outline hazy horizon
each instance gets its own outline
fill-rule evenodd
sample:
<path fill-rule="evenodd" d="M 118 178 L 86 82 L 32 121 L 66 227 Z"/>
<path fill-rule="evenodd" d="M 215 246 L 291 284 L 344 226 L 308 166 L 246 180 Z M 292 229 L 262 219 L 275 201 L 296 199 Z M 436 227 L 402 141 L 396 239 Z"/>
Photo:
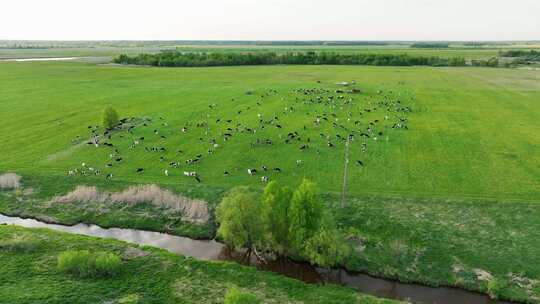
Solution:
<path fill-rule="evenodd" d="M 514 0 L 511 7 L 505 2 L 498 0 L 456 0 L 451 2 L 438 2 L 430 0 L 384 0 L 378 1 L 356 0 L 318 1 L 298 0 L 293 2 L 282 0 L 255 1 L 251 0 L 226 0 L 216 1 L 206 0 L 185 3 L 166 0 L 157 0 L 151 3 L 138 0 L 132 1 L 121 0 L 112 2 L 97 0 L 85 6 L 66 0 L 39 1 L 35 0 L 21 0 L 4 3 L 0 18 L 0 40 L 24 40 L 67 41 L 110 40 L 139 41 L 148 40 L 267 41 L 532 41 L 540 39 L 540 0 Z"/>

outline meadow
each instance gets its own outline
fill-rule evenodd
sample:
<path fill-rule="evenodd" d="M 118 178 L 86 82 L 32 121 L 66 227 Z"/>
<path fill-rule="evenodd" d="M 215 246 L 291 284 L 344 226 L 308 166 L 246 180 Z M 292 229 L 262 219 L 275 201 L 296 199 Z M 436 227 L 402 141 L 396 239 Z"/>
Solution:
<path fill-rule="evenodd" d="M 236 185 L 262 186 L 260 178 L 248 175 L 247 168 L 280 167 L 283 174 L 271 172 L 268 176 L 291 184 L 306 176 L 318 183 L 324 192 L 339 192 L 342 184 L 344 145 L 333 136 L 339 133 L 344 137 L 347 132 L 334 130 L 328 122 L 317 129 L 313 122 L 317 113 L 332 112 L 320 105 L 299 105 L 295 112 L 283 114 L 285 107 L 295 106 L 296 89 L 324 88 L 339 89 L 335 82 L 355 80 L 363 93 L 352 96 L 356 101 L 353 120 L 346 122 L 346 110 L 335 110 L 342 122 L 352 125 L 359 118 L 364 129 L 374 118 L 381 121 L 376 128 L 385 134 L 376 142 L 372 137 L 367 142 L 367 152 L 362 152 L 360 136 L 351 143 L 350 161 L 363 160 L 365 167 L 350 163 L 349 182 L 351 195 L 379 193 L 409 197 L 478 198 L 504 200 L 537 200 L 539 196 L 540 162 L 536 140 L 539 128 L 536 107 L 540 93 L 537 85 L 540 77 L 536 71 L 462 68 L 395 68 L 300 66 L 170 69 L 103 66 L 79 63 L 2 63 L 0 71 L 0 126 L 3 134 L 0 167 L 4 171 L 15 170 L 23 175 L 55 175 L 65 177 L 68 171 L 85 163 L 107 172 L 104 166 L 110 162 L 110 149 L 85 145 L 90 133 L 88 127 L 99 125 L 103 108 L 108 105 L 115 107 L 122 117 L 151 117 L 155 122 L 146 128 L 136 129 L 133 137 L 146 137 L 144 147 L 166 147 L 165 161 L 160 161 L 160 153 L 145 153 L 142 146 L 130 150 L 131 139 L 116 137 L 114 141 L 125 155 L 123 163 L 110 169 L 116 180 L 132 182 L 155 182 L 161 184 L 198 184 L 195 180 L 182 176 L 183 167 L 199 172 L 204 185 L 226 188 Z M 401 99 L 413 110 L 406 114 L 409 129 L 391 129 L 394 117 L 385 122 L 382 109 L 361 118 L 356 108 L 377 107 L 377 91 L 397 96 L 388 98 Z M 218 119 L 233 119 L 247 127 L 257 125 L 258 114 L 267 119 L 280 115 L 282 129 L 270 126 L 256 134 L 240 133 L 227 142 L 218 137 L 230 126 L 213 122 Z M 313 140 L 311 149 L 301 152 L 299 144 L 282 144 L 288 133 L 295 131 Z M 198 154 L 205 154 L 204 161 L 187 167 L 184 161 Z M 215 154 L 206 156 L 210 138 L 219 138 Z M 163 173 L 171 161 L 180 161 L 182 165 L 167 176 Z M 250 146 L 257 138 L 274 140 L 274 145 Z M 202 136 L 206 129 L 194 126 L 209 120 L 210 135 Z M 329 149 L 320 134 L 331 135 L 334 147 Z M 264 107 L 256 104 L 267 90 L 277 90 L 264 99 Z M 192 125 L 186 134 L 180 130 L 188 124 Z M 143 174 L 136 174 L 136 168 L 146 168 Z M 83 143 L 74 142 L 79 135 Z M 159 135 L 152 134 L 157 128 Z"/>
<path fill-rule="evenodd" d="M 5 303 L 143 303 L 222 303 L 226 290 L 235 287 L 255 295 L 264 303 L 381 303 L 398 303 L 390 300 L 381 300 L 360 294 L 351 289 L 331 285 L 325 286 L 311 285 L 270 273 L 258 271 L 254 268 L 231 263 L 199 261 L 169 253 L 163 250 L 147 247 L 140 247 L 122 242 L 79 236 L 56 232 L 45 229 L 32 229 L 10 226 L 0 226 L 0 261 L 2 265 L 2 279 L 0 283 L 0 302 Z M 104 278 L 77 278 L 57 270 L 57 257 L 66 250 L 82 250 L 110 252 L 122 257 L 119 274 L 114 277 Z"/>
<path fill-rule="evenodd" d="M 540 290 L 536 280 L 540 275 L 538 226 L 540 189 L 540 113 L 536 111 L 540 97 L 540 74 L 534 70 L 482 68 L 382 67 L 348 66 L 274 66 L 195 68 L 155 68 L 102 65 L 80 62 L 0 62 L 0 128 L 2 132 L 0 172 L 14 171 L 22 176 L 24 186 L 35 190 L 26 203 L 19 195 L 5 192 L 0 196 L 0 212 L 49 219 L 64 223 L 91 222 L 106 226 L 120 226 L 161 231 L 201 238 L 213 238 L 215 226 L 212 221 L 203 226 L 194 226 L 181 222 L 172 222 L 145 206 L 116 210 L 108 214 L 98 212 L 102 206 L 87 204 L 57 205 L 49 203 L 50 197 L 67 193 L 80 184 L 97 185 L 100 189 L 119 190 L 131 185 L 153 183 L 191 197 L 203 198 L 214 207 L 227 189 L 241 184 L 262 189 L 262 175 L 295 186 L 304 176 L 316 182 L 343 229 L 356 228 L 363 234 L 365 248 L 347 263 L 348 268 L 388 277 L 434 285 L 452 285 L 488 292 L 488 283 L 479 273 L 487 272 L 504 286 L 498 292 L 504 298 L 534 302 Z M 105 106 L 112 106 L 124 117 L 137 117 L 138 124 L 131 135 L 124 130 L 113 134 L 109 141 L 122 152 L 122 161 L 109 168 L 111 148 L 86 144 L 94 127 L 101 125 L 101 112 Z M 357 134 L 350 144 L 346 205 L 341 207 L 340 196 L 343 180 L 345 145 L 336 135 L 347 136 L 347 132 L 333 126 L 332 120 L 352 130 L 364 131 L 376 120 L 375 135 L 367 139 Z M 394 109 L 398 100 L 412 111 L 387 114 L 378 102 L 387 100 Z M 67 175 L 70 170 L 82 170 L 82 163 L 102 170 L 102 175 Z M 334 93 L 348 88 L 335 83 L 354 81 L 361 94 Z M 307 102 L 319 96 L 325 101 L 331 95 L 345 97 L 329 104 Z M 264 121 L 279 116 L 280 129 L 275 123 L 259 125 L 259 113 Z M 407 128 L 392 128 L 398 117 L 406 118 Z M 184 175 L 182 171 L 197 171 L 202 183 Z M 298 132 L 301 139 L 285 144 L 289 132 Z M 148 152 L 143 147 L 166 147 L 166 153 Z M 198 163 L 189 165 L 184 162 L 198 154 L 203 155 Z M 324 113 L 330 121 L 316 125 L 313 121 Z M 322 93 L 306 94 L 298 89 L 329 90 Z M 272 140 L 272 145 L 257 145 L 256 138 Z M 222 135 L 232 128 L 232 137 L 225 142 Z M 249 167 L 261 171 L 255 176 L 247 174 Z M 144 142 L 130 148 L 139 137 L 145 137 Z M 180 162 L 179 168 L 171 168 L 170 162 Z M 309 149 L 300 149 L 309 139 Z M 211 141 L 215 136 L 218 146 L 214 147 Z M 230 126 L 222 120 L 234 119 Z M 245 130 L 256 127 L 256 134 Z M 278 166 L 282 173 L 271 170 Z"/>

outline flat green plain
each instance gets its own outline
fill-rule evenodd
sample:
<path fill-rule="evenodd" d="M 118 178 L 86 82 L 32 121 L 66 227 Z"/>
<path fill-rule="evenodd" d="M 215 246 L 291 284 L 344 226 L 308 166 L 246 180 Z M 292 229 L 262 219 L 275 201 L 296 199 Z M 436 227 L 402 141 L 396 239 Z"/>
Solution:
<path fill-rule="evenodd" d="M 182 169 L 199 172 L 205 185 L 227 188 L 236 185 L 262 185 L 259 178 L 247 175 L 247 168 L 280 167 L 283 173 L 270 173 L 270 178 L 293 184 L 303 177 L 313 179 L 326 192 L 339 192 L 342 185 L 344 144 L 337 143 L 333 149 L 325 147 L 326 141 L 318 136 L 318 132 L 334 135 L 333 129 L 317 130 L 312 126 L 316 108 L 303 107 L 290 114 L 281 114 L 298 96 L 292 92 L 300 88 L 336 88 L 334 82 L 355 80 L 364 93 L 354 96 L 358 107 L 370 106 L 369 99 L 377 100 L 377 91 L 389 92 L 404 99 L 413 112 L 407 114 L 409 130 L 383 129 L 387 138 L 368 142 L 368 152 L 362 152 L 360 140 L 353 141 L 350 152 L 350 161 L 363 160 L 365 167 L 349 164 L 349 193 L 354 194 L 380 194 L 404 197 L 483 198 L 502 200 L 537 200 L 540 196 L 540 114 L 537 110 L 540 97 L 540 74 L 536 71 L 470 68 L 394 68 L 335 66 L 280 66 L 179 69 L 122 67 L 76 63 L 0 63 L 0 128 L 2 132 L 0 171 L 15 170 L 23 175 L 47 175 L 64 176 L 83 162 L 101 169 L 110 161 L 108 150 L 71 142 L 78 136 L 86 140 L 89 136 L 88 125 L 100 125 L 101 111 L 107 104 L 115 107 L 123 117 L 153 117 L 153 125 L 134 134 L 146 137 L 145 146 L 167 146 L 166 162 L 160 162 L 158 154 L 146 153 L 141 148 L 129 150 L 129 139 L 116 139 L 125 158 L 122 165 L 110 169 L 116 180 L 135 182 L 154 182 L 162 184 L 195 184 L 195 180 L 182 176 Z M 258 113 L 265 117 L 280 116 L 283 129 L 269 128 L 257 134 L 242 134 L 220 144 L 213 155 L 205 156 L 201 163 L 192 167 L 182 166 L 166 177 L 163 172 L 173 160 L 183 161 L 197 154 L 206 154 L 209 145 L 203 129 L 194 127 L 185 135 L 179 130 L 186 125 L 220 118 L 255 126 Z M 297 144 L 281 144 L 288 132 L 302 132 L 303 125 L 309 128 L 302 134 L 313 139 L 312 150 L 300 151 Z M 249 147 L 256 138 L 271 138 L 277 144 L 263 147 Z M 279 92 L 265 98 L 263 106 L 257 107 L 258 95 L 273 89 Z M 211 124 L 213 137 L 226 130 L 225 125 Z M 146 168 L 143 174 L 134 173 L 139 166 Z M 370 118 L 383 119 L 384 114 L 373 114 Z M 162 117 L 168 126 L 161 126 L 158 117 Z M 232 176 L 223 176 L 224 171 L 230 171 Z M 151 132 L 159 128 L 159 137 Z M 175 152 L 179 149 L 185 151 L 181 156 Z M 297 166 L 296 160 L 302 160 L 302 166 Z M 245 95 L 252 90 L 256 96 Z"/>

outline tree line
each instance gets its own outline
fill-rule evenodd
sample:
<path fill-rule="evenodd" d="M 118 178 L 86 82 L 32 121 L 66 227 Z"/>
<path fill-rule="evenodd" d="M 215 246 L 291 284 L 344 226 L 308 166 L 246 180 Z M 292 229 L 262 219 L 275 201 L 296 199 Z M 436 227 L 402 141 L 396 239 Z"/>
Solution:
<path fill-rule="evenodd" d="M 427 43 L 422 42 L 418 43 L 413 43 L 411 46 L 411 48 L 423 48 L 434 49 L 445 48 L 449 48 L 449 43 Z"/>
<path fill-rule="evenodd" d="M 113 63 L 124 64 L 143 65 L 165 67 L 197 67 L 220 66 L 263 65 L 296 64 L 294 65 L 362 65 L 385 66 L 465 66 L 466 62 L 463 57 L 445 58 L 433 56 L 413 56 L 406 54 L 384 54 L 368 53 L 344 54 L 333 52 L 287 52 L 283 53 L 267 52 L 248 53 L 234 52 L 214 52 L 210 53 L 200 52 L 163 51 L 156 54 L 142 54 L 131 56 L 124 54 L 120 55 L 113 59 Z"/>

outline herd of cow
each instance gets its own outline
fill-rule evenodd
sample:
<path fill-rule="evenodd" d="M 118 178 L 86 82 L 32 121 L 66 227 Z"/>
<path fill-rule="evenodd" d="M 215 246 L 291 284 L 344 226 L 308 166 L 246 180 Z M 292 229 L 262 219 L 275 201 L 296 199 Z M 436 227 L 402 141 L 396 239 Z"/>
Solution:
<path fill-rule="evenodd" d="M 114 166 L 128 161 L 122 152 L 126 149 L 143 151 L 157 154 L 156 162 L 145 165 L 153 168 L 159 166 L 165 176 L 170 176 L 172 171 L 183 168 L 183 176 L 202 182 L 202 174 L 195 169 L 200 162 L 213 156 L 215 151 L 224 149 L 228 142 L 241 135 L 251 138 L 245 149 L 283 145 L 291 146 L 301 152 L 320 154 L 322 149 L 333 149 L 337 146 L 358 141 L 361 155 L 367 155 L 369 142 L 388 141 L 388 133 L 395 129 L 408 130 L 407 114 L 412 111 L 411 106 L 405 105 L 406 101 L 414 101 L 414 97 L 406 96 L 390 91 L 384 92 L 380 90 L 368 95 L 363 94 L 358 88 L 332 90 L 319 87 L 296 89 L 281 96 L 277 90 L 271 89 L 258 94 L 252 91 L 246 92 L 246 96 L 254 102 L 233 111 L 225 107 L 221 108 L 215 103 L 211 103 L 198 120 L 187 121 L 175 129 L 161 115 L 155 119 L 147 117 L 140 118 L 132 117 L 121 119 L 117 127 L 112 130 L 104 130 L 98 126 L 88 126 L 91 135 L 86 142 L 89 146 L 107 150 L 109 160 L 101 166 L 91 166 L 84 162 L 77 168 L 68 170 L 68 175 L 99 175 L 104 174 L 107 179 L 112 179 Z M 281 168 L 274 165 L 271 169 L 265 164 L 257 164 L 243 168 L 249 176 L 260 176 L 261 182 L 269 182 L 269 173 L 278 174 L 282 172 Z M 194 145 L 200 152 L 191 157 L 181 157 L 186 153 L 181 149 L 170 147 L 179 142 L 178 137 L 186 136 L 195 136 L 196 141 L 191 140 L 189 149 L 193 150 Z M 241 172 L 241 168 L 232 168 L 221 173 L 227 176 Z M 133 170 L 138 174 L 145 173 L 145 167 L 136 166 Z M 361 167 L 367 165 L 365 159 L 358 159 L 355 163 Z M 304 161 L 297 158 L 295 166 L 302 166 Z M 77 143 L 84 141 L 80 135 L 72 142 Z M 228 112 L 228 117 L 220 117 Z M 339 85 L 349 86 L 349 83 Z M 120 139 L 114 144 L 114 139 Z M 172 151 L 175 157 L 170 157 Z"/>

